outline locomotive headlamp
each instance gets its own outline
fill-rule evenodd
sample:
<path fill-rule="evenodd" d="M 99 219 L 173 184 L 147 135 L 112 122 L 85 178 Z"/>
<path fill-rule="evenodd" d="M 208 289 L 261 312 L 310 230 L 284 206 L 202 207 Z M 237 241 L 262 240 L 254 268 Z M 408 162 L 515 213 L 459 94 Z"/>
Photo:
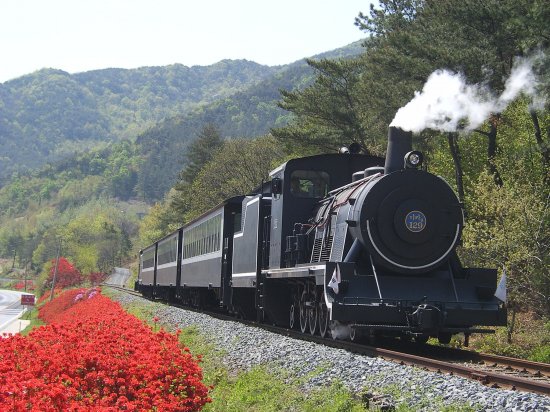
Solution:
<path fill-rule="evenodd" d="M 409 169 L 413 168 L 415 169 L 421 167 L 421 166 L 423 162 L 423 155 L 421 152 L 417 151 L 410 151 L 412 152 L 408 152 L 405 156 L 405 168 Z"/>

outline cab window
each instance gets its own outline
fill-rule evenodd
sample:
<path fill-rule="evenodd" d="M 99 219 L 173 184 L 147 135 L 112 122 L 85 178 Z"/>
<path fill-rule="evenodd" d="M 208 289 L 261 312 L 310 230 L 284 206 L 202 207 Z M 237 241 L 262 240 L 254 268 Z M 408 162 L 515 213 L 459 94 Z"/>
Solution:
<path fill-rule="evenodd" d="M 328 173 L 321 171 L 301 170 L 297 170 L 292 172 L 290 179 L 290 191 L 293 196 L 303 198 L 322 198 L 326 196 L 329 190 L 329 177 Z"/>

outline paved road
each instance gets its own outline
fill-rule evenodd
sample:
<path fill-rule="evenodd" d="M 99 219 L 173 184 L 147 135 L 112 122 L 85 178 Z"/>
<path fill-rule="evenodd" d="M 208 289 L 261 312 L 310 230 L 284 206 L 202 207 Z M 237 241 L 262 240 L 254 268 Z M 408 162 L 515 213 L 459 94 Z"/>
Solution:
<path fill-rule="evenodd" d="M 25 310 L 25 307 L 20 304 L 22 294 L 29 294 L 24 292 L 7 290 L 0 290 L 0 334 L 8 328 L 12 322 L 13 322 L 21 316 Z"/>
<path fill-rule="evenodd" d="M 126 268 L 114 268 L 114 270 L 112 274 L 106 279 L 105 283 L 122 287 L 125 286 L 130 276 L 130 270 Z"/>

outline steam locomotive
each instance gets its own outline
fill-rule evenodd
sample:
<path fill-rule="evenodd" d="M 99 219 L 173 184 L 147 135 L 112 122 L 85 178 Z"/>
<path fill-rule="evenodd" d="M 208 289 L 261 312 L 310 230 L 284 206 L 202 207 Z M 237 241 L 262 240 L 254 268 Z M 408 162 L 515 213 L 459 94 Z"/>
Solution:
<path fill-rule="evenodd" d="M 360 336 L 393 335 L 424 342 L 431 336 L 447 344 L 453 334 L 461 333 L 488 332 L 483 326 L 506 325 L 506 307 L 494 294 L 497 284 L 497 270 L 463 267 L 456 253 L 464 223 L 462 206 L 452 189 L 443 179 L 424 170 L 422 153 L 412 150 L 412 134 L 390 126 L 386 159 L 354 153 L 326 154 L 290 160 L 270 173 L 271 179 L 252 193 L 230 198 L 181 228 L 140 251 L 140 267 L 136 288 L 147 297 L 171 300 L 196 307 L 218 307 L 236 315 L 299 329 L 304 333 L 336 336 L 337 331 L 344 330 L 347 339 L 356 340 Z"/>

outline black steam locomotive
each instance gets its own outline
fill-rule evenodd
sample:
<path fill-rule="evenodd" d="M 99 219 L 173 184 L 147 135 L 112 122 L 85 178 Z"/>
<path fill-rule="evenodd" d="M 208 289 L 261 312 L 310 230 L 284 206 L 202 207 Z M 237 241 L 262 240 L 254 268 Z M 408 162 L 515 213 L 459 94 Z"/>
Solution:
<path fill-rule="evenodd" d="M 387 159 L 352 153 L 319 155 L 291 160 L 271 172 L 271 180 L 252 193 L 231 198 L 140 252 L 140 268 L 136 288 L 146 296 L 178 301 L 195 307 L 216 306 L 242 317 L 253 318 L 324 336 L 342 329 L 352 341 L 360 335 L 389 335 L 411 337 L 423 342 L 432 336 L 447 344 L 453 334 L 488 331 L 476 327 L 506 325 L 506 308 L 494 295 L 497 282 L 497 272 L 493 269 L 463 268 L 455 252 L 464 224 L 462 207 L 454 192 L 443 179 L 422 169 L 422 153 L 412 150 L 412 134 L 390 127 Z"/>

